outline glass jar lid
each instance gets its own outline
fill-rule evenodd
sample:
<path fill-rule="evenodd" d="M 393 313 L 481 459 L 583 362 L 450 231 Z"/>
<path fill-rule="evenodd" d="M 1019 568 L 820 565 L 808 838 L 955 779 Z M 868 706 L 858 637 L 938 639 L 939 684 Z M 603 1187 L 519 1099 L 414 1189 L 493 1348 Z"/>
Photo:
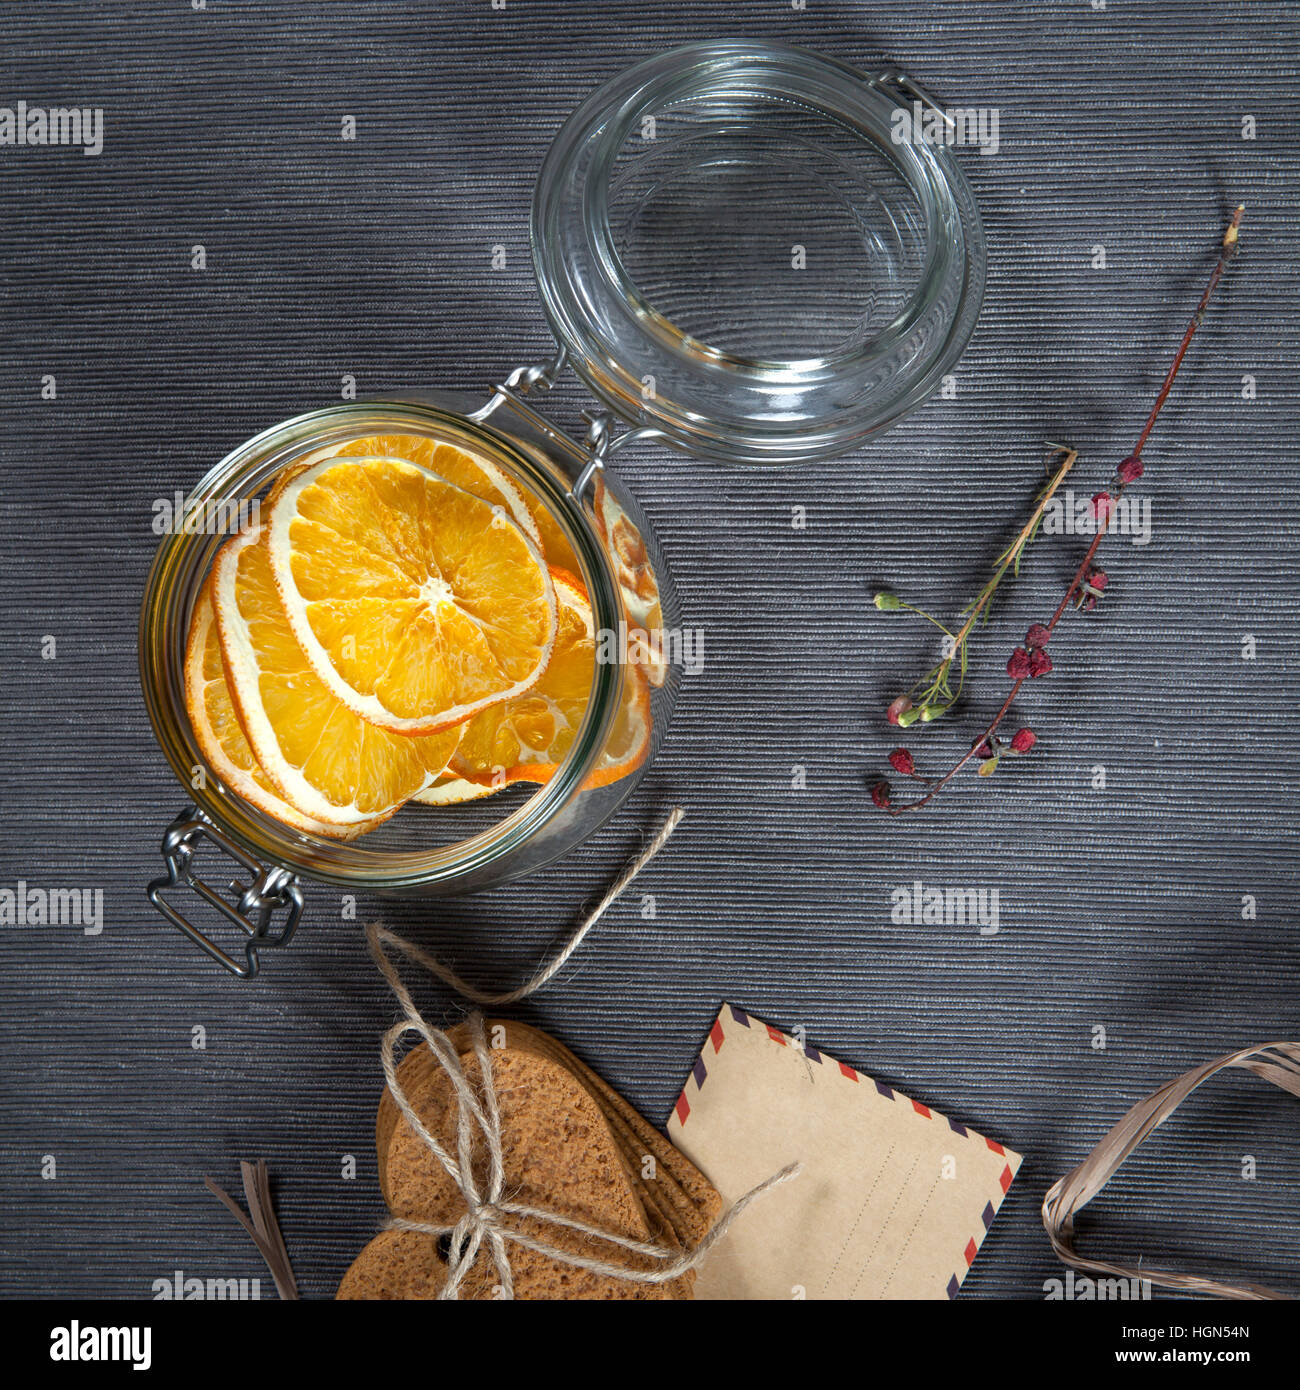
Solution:
<path fill-rule="evenodd" d="M 837 455 L 892 424 L 931 394 L 958 358 L 975 324 L 983 289 L 986 252 L 972 193 L 946 144 L 898 137 L 898 111 L 924 95 L 903 74 L 868 75 L 803 49 L 729 40 L 674 49 L 633 67 L 595 92 L 563 125 L 544 162 L 532 205 L 532 246 L 538 282 L 554 333 L 588 387 L 622 417 L 699 456 L 748 463 L 783 463 Z"/>

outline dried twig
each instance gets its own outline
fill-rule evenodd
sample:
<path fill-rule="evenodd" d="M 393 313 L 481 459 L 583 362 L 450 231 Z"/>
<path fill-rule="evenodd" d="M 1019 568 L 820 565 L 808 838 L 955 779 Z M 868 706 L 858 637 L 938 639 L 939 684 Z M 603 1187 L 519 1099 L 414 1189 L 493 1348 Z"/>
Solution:
<path fill-rule="evenodd" d="M 1227 264 L 1237 251 L 1244 206 L 1238 206 L 1224 235 L 1216 264 L 1169 368 L 1132 453 L 1120 463 L 1111 490 L 1097 493 L 1091 501 L 1096 532 L 1064 596 L 1047 624 L 1034 624 L 1027 632 L 1024 646 L 1015 648 L 1006 666 L 1013 685 L 1001 706 L 965 754 L 943 775 L 931 781 L 916 772 L 913 754 L 905 748 L 896 749 L 889 757 L 895 770 L 926 785 L 924 793 L 912 802 L 894 803 L 888 781 L 877 781 L 870 790 L 874 804 L 897 815 L 927 805 L 970 761 L 978 759 L 982 776 L 994 772 L 1005 750 L 996 736 L 1025 680 L 1048 674 L 1053 666 L 1045 646 L 1071 603 L 1093 610 L 1109 582 L 1106 574 L 1092 565 L 1123 491 L 1144 474 L 1141 452 L 1166 401 L 1192 339 L 1203 320 L 1207 306 Z M 1006 747 L 1014 754 L 1028 753 L 1037 741 L 1036 733 L 1027 728 L 1019 730 Z"/>
<path fill-rule="evenodd" d="M 981 617 L 986 621 L 993 597 L 1008 571 L 1018 578 L 1022 557 L 1037 533 L 1046 507 L 1077 459 L 1077 451 L 1061 445 L 1048 444 L 1049 457 L 1065 456 L 1047 485 L 1040 494 L 1031 517 L 1012 542 L 997 559 L 991 576 L 975 599 L 962 611 L 968 615 L 964 624 L 955 634 L 930 614 L 889 592 L 876 593 L 873 605 L 881 611 L 908 611 L 925 619 L 945 634 L 944 657 L 909 692 L 892 703 L 888 711 L 889 722 L 906 728 L 918 721 L 928 723 L 949 712 L 961 696 L 968 670 L 968 638 Z M 956 690 L 952 689 L 950 675 L 954 660 L 958 662 L 959 672 Z"/>

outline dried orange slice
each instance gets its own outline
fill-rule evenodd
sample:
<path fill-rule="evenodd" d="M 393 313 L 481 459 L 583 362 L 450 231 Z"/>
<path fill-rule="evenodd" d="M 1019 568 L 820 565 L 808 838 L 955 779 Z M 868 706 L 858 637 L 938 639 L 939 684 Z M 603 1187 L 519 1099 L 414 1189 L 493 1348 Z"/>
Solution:
<path fill-rule="evenodd" d="M 632 656 L 641 666 L 650 682 L 661 687 L 667 675 L 667 662 L 663 650 L 663 613 L 658 584 L 644 538 L 606 486 L 602 477 L 597 474 L 594 491 L 594 511 L 597 529 L 613 567 L 622 595 L 630 627 L 645 635 L 638 639 L 635 632 L 628 633 Z"/>
<path fill-rule="evenodd" d="M 519 781 L 546 783 L 564 760 L 582 723 L 589 701 L 596 657 L 592 612 L 585 592 L 578 579 L 558 569 L 551 570 L 559 608 L 558 633 L 549 666 L 537 684 L 524 695 L 482 712 L 469 722 L 448 770 L 466 781 L 492 787 Z M 623 702 L 599 765 L 588 779 L 587 786 L 605 785 L 626 775 L 643 761 L 649 744 L 650 706 L 647 684 L 636 667 L 626 666 Z"/>
<path fill-rule="evenodd" d="M 450 770 L 464 780 L 484 785 L 523 781 L 546 782 L 565 756 L 581 724 L 590 697 L 595 657 L 592 613 L 586 595 L 578 581 L 561 571 L 551 570 L 558 607 L 557 633 L 549 665 L 537 683 L 527 693 L 483 711 L 466 725 L 463 738 L 451 761 Z"/>
<path fill-rule="evenodd" d="M 549 564 L 576 573 L 579 568 L 572 546 L 544 503 L 513 482 L 498 465 L 456 446 L 417 435 L 402 434 L 364 437 L 332 452 L 335 457 L 354 456 L 393 457 L 406 459 L 489 501 L 507 506 L 511 515 L 538 545 Z"/>
<path fill-rule="evenodd" d="M 205 586 L 192 615 L 184 665 L 184 687 L 187 710 L 198 745 L 212 772 L 230 790 L 261 811 L 292 828 L 332 838 L 346 838 L 370 828 L 369 820 L 349 828 L 330 824 L 302 814 L 281 796 L 258 762 L 238 720 L 226 676 L 209 586 Z"/>
<path fill-rule="evenodd" d="M 456 446 L 417 435 L 402 434 L 364 437 L 330 453 L 335 457 L 353 456 L 394 457 L 409 460 L 443 477 L 477 496 L 506 506 L 512 516 L 539 547 L 548 563 L 577 574 L 579 565 L 571 544 L 545 504 L 537 497 L 514 483 L 499 466 Z"/>
<path fill-rule="evenodd" d="M 650 690 L 643 668 L 628 663 L 624 668 L 624 688 L 619 711 L 598 765 L 587 778 L 584 787 L 589 788 L 607 786 L 627 776 L 643 764 L 648 754 L 652 727 L 652 714 Z"/>
<path fill-rule="evenodd" d="M 481 785 L 466 781 L 451 773 L 444 773 L 428 788 L 416 794 L 412 801 L 425 805 L 436 806 L 453 805 L 490 796 L 501 790 L 501 786 L 491 784 Z"/>
<path fill-rule="evenodd" d="M 353 441 L 332 453 L 334 457 L 382 457 L 404 459 L 493 504 L 504 506 L 511 516 L 541 549 L 542 540 L 531 509 L 520 490 L 497 465 L 452 444 L 418 435 L 394 435 L 369 436 Z"/>
<path fill-rule="evenodd" d="M 274 580 L 264 527 L 230 540 L 218 555 L 211 582 L 222 653 L 236 710 L 255 757 L 280 793 L 304 815 L 340 825 L 372 824 L 390 815 L 408 798 L 427 787 L 442 772 L 461 735 L 459 729 L 413 739 L 378 728 L 352 712 L 317 679 L 291 629 Z"/>
<path fill-rule="evenodd" d="M 579 572 L 580 566 L 571 544 L 550 512 L 539 499 L 529 496 L 527 501 L 535 527 L 538 533 L 543 554 L 550 565 L 574 574 Z"/>
<path fill-rule="evenodd" d="M 384 729 L 406 734 L 431 734 L 463 722 L 484 708 L 521 694 L 537 681 L 549 660 L 556 630 L 556 598 L 540 549 L 503 507 L 476 496 L 408 460 L 370 457 L 319 460 L 292 478 L 271 502 L 267 531 L 271 566 L 292 631 L 317 676 L 350 710 Z"/>

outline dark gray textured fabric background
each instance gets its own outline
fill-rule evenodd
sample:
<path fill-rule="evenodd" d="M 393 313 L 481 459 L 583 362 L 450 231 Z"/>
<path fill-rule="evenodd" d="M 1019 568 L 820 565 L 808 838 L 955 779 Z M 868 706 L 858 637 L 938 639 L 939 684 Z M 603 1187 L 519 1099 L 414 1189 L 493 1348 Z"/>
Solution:
<path fill-rule="evenodd" d="M 859 63 L 899 61 L 951 102 L 1000 108 L 1000 153 L 960 155 L 983 209 L 990 253 L 986 304 L 951 400 L 933 400 L 881 441 L 835 463 L 764 473 L 710 467 L 646 448 L 619 462 L 652 518 L 709 661 L 686 688 L 663 752 L 629 806 L 581 852 L 529 881 L 468 900 L 363 906 L 484 978 L 506 981 L 551 945 L 675 799 L 689 819 L 645 880 L 658 920 L 622 903 L 561 978 L 519 1013 L 564 1038 L 655 1121 L 662 1123 L 721 1001 L 730 1000 L 1025 1153 L 1026 1161 L 962 1295 L 1039 1298 L 1057 1268 L 1038 1223 L 1041 1194 L 1139 1097 L 1193 1064 L 1245 1043 L 1300 1036 L 1296 923 L 1297 415 L 1297 52 L 1295 7 L 1279 3 L 915 4 L 530 0 L 318 5 L 5 4 L 1 102 L 104 107 L 104 154 L 0 148 L 3 776 L 0 882 L 104 888 L 106 929 L 2 928 L 3 1293 L 143 1296 L 170 1274 L 265 1277 L 254 1250 L 200 1184 L 204 1172 L 236 1185 L 238 1157 L 266 1157 L 304 1292 L 326 1296 L 381 1217 L 371 1133 L 381 1082 L 376 1041 L 395 1011 L 333 889 L 312 888 L 300 939 L 248 987 L 212 968 L 146 905 L 160 833 L 185 800 L 154 744 L 137 688 L 135 620 L 152 548 L 151 507 L 268 423 L 336 399 L 345 372 L 367 393 L 432 385 L 481 388 L 549 346 L 527 258 L 528 196 L 546 146 L 570 108 L 622 65 L 681 40 L 744 34 L 795 41 Z M 1041 748 L 993 785 L 966 779 L 924 817 L 894 821 L 871 810 L 865 788 L 894 743 L 882 707 L 934 658 L 927 628 L 868 608 L 882 582 L 947 615 L 969 598 L 1039 485 L 1041 441 L 1065 438 L 1082 449 L 1075 487 L 1095 492 L 1130 448 L 1237 200 L 1248 204 L 1243 254 L 1232 268 L 1147 453 L 1152 544 L 1108 543 L 1111 594 L 1099 615 L 1066 623 L 1053 643 L 1057 672 L 1024 694 Z M 1294 1099 L 1238 1072 L 1216 1081 L 1148 1144 L 1084 1220 L 1084 1248 L 1300 1288 L 1300 1160 Z M 969 716 L 908 740 L 936 766 L 1002 698 L 1005 651 L 1054 606 L 1083 542 L 1045 538 L 978 645 Z M 915 880 L 998 889 L 1002 931 L 890 926 L 890 890 Z M 435 1019 L 455 1016 L 455 1001 L 434 987 L 422 995 Z M 552 406 L 575 422 L 581 397 L 569 387 Z M 341 115 L 357 116 L 357 141 L 339 140 Z"/>

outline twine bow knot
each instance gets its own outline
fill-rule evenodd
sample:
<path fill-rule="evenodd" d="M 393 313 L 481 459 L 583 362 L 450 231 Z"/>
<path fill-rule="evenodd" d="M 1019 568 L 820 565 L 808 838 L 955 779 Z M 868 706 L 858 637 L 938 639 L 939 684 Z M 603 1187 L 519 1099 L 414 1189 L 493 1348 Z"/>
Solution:
<path fill-rule="evenodd" d="M 465 1278 L 486 1246 L 496 1270 L 498 1298 L 513 1299 L 514 1283 L 508 1248 L 511 1243 L 566 1265 L 611 1278 L 652 1285 L 669 1283 L 697 1267 L 752 1201 L 799 1174 L 800 1164 L 790 1164 L 739 1198 L 694 1248 L 684 1252 L 602 1229 L 598 1226 L 507 1198 L 500 1116 L 483 1016 L 477 1010 L 468 1017 L 472 1053 L 481 1074 L 478 1088 L 471 1082 L 464 1063 L 446 1033 L 429 1025 L 419 1012 L 384 947 L 390 944 L 416 960 L 425 954 L 375 923 L 366 932 L 375 960 L 406 1015 L 384 1034 L 381 1057 L 386 1083 L 403 1116 L 460 1192 L 467 1210 L 451 1224 L 391 1217 L 388 1228 L 415 1231 L 448 1240 L 447 1277 L 437 1296 L 440 1300 L 456 1300 Z M 450 1081 L 457 1104 L 454 1153 L 432 1133 L 411 1104 L 397 1076 L 397 1050 L 407 1034 L 418 1034 Z M 521 1229 L 525 1221 L 579 1233 L 594 1248 L 604 1244 L 651 1262 L 648 1267 L 560 1248 Z M 487 1153 L 486 1175 L 482 1179 L 474 1161 L 477 1152 Z"/>

